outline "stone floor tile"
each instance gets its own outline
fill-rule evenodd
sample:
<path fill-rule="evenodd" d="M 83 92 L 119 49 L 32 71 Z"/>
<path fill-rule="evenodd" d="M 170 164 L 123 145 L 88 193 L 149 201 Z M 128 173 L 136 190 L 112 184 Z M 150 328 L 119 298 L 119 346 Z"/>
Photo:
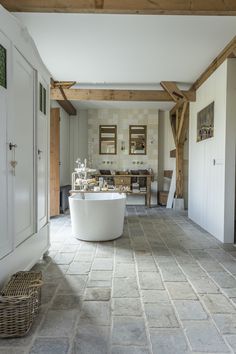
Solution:
<path fill-rule="evenodd" d="M 135 277 L 136 275 L 136 271 L 135 264 L 133 263 L 126 263 L 122 264 L 117 262 L 115 266 L 114 277 Z"/>
<path fill-rule="evenodd" d="M 77 252 L 74 259 L 74 262 L 88 262 L 92 263 L 95 256 L 95 252 Z"/>
<path fill-rule="evenodd" d="M 81 297 L 77 295 L 65 295 L 59 294 L 55 296 L 55 297 L 52 304 L 51 309 L 56 310 L 80 310 L 81 308 Z"/>
<path fill-rule="evenodd" d="M 222 262 L 222 266 L 226 269 L 231 273 L 234 275 L 236 275 L 236 260 L 232 259 L 230 259 L 229 255 L 228 258 L 224 261 Z"/>
<path fill-rule="evenodd" d="M 99 259 L 95 259 L 94 262 L 92 266 L 92 270 L 101 270 L 108 271 L 113 269 L 113 259 L 101 258 L 97 258 Z"/>
<path fill-rule="evenodd" d="M 150 329 L 150 336 L 152 345 L 153 353 L 158 354 L 184 354 L 188 353 L 190 354 L 190 351 L 184 335 L 181 329 Z"/>
<path fill-rule="evenodd" d="M 207 275 L 207 273 L 197 264 L 187 264 L 185 263 L 181 265 L 181 267 L 186 276 L 190 279 L 197 279 L 208 276 Z"/>
<path fill-rule="evenodd" d="M 179 281 L 186 281 L 186 277 L 185 276 L 178 266 L 177 264 L 169 265 L 168 263 L 166 264 L 161 264 L 159 265 L 163 280 L 166 281 L 174 281 L 172 282 Z"/>
<path fill-rule="evenodd" d="M 92 280 L 111 280 L 112 278 L 112 271 L 105 271 L 101 270 L 103 271 L 92 271 L 91 270 L 89 279 Z"/>
<path fill-rule="evenodd" d="M 216 328 L 211 322 L 207 321 L 193 321 L 191 322 L 187 321 L 183 324 L 186 330 L 186 334 L 190 343 L 192 350 L 196 352 L 215 353 L 228 353 L 229 350 L 223 339 L 219 334 Z"/>
<path fill-rule="evenodd" d="M 213 279 L 218 285 L 219 286 L 223 288 L 236 288 L 236 280 L 233 276 L 226 272 L 211 272 L 211 274 L 210 274 Z"/>
<path fill-rule="evenodd" d="M 79 325 L 76 336 L 74 340 L 72 352 L 71 354 L 109 354 L 109 339 L 110 327 L 108 326 L 95 325 L 87 324 L 82 324 L 84 325 Z"/>
<path fill-rule="evenodd" d="M 159 302 L 158 304 L 154 303 L 145 303 L 144 308 L 146 315 L 149 327 L 166 328 L 179 327 L 179 324 L 175 315 L 174 310 L 170 302 Z"/>
<path fill-rule="evenodd" d="M 69 265 L 73 260 L 75 256 L 75 252 L 72 253 L 58 252 L 56 256 L 54 258 L 53 262 L 57 264 L 67 264 Z"/>
<path fill-rule="evenodd" d="M 164 286 L 159 273 L 155 272 L 138 272 L 139 280 L 141 289 L 152 290 L 164 290 Z"/>
<path fill-rule="evenodd" d="M 59 354 L 57 353 L 63 354 L 67 354 L 69 351 L 69 343 L 68 339 L 64 338 L 36 338 L 32 347 L 29 353 L 30 354 Z"/>
<path fill-rule="evenodd" d="M 27 354 L 30 352 L 26 349 L 17 347 L 9 348 L 10 347 L 6 348 L 0 348 L 0 354 Z"/>
<path fill-rule="evenodd" d="M 166 282 L 165 284 L 170 294 L 170 297 L 174 300 L 191 300 L 189 299 L 196 300 L 197 298 L 197 297 L 191 286 L 186 282 Z"/>
<path fill-rule="evenodd" d="M 180 320 L 204 320 L 208 318 L 207 314 L 203 308 L 200 302 L 195 300 L 175 300 L 174 303 L 176 309 L 178 313 Z"/>
<path fill-rule="evenodd" d="M 83 304 L 81 317 L 84 321 L 82 322 L 86 322 L 91 324 L 110 325 L 111 319 L 111 314 L 110 303 L 107 301 L 84 301 Z"/>
<path fill-rule="evenodd" d="M 148 354 L 150 353 L 148 349 L 148 348 L 143 347 L 139 347 L 135 346 L 131 345 L 133 346 L 112 346 L 111 354 Z"/>
<path fill-rule="evenodd" d="M 63 279 L 65 274 L 68 269 L 68 265 L 63 265 L 49 264 L 49 265 L 42 273 L 44 282 L 54 283 L 58 284 L 59 279 Z"/>
<path fill-rule="evenodd" d="M 208 294 L 206 293 L 212 294 L 216 294 L 220 292 L 219 287 L 208 277 L 202 277 L 204 278 L 195 279 L 191 279 L 190 282 L 192 285 L 195 291 L 199 294 Z"/>
<path fill-rule="evenodd" d="M 232 335 L 228 336 L 225 336 L 225 339 L 230 346 L 233 350 L 234 353 L 236 353 L 236 335 Z"/>
<path fill-rule="evenodd" d="M 42 336 L 51 337 L 70 337 L 73 333 L 73 329 L 75 325 L 75 322 L 78 316 L 79 316 L 79 312 L 72 310 L 50 310 L 46 315 L 45 319 L 42 323 L 39 333 L 39 336 L 44 337 Z"/>
<path fill-rule="evenodd" d="M 236 288 L 221 288 L 221 290 L 227 297 L 232 298 L 236 298 Z"/>
<path fill-rule="evenodd" d="M 84 299 L 84 300 L 89 301 L 109 301 L 111 297 L 111 289 L 107 288 L 99 287 L 101 288 L 88 288 L 85 290 Z"/>
<path fill-rule="evenodd" d="M 140 317 L 136 317 L 114 316 L 113 319 L 112 342 L 113 344 L 126 345 L 136 345 L 145 346 L 147 345 L 147 341 L 144 320 Z"/>
<path fill-rule="evenodd" d="M 231 256 L 236 254 L 235 247 L 223 245 L 187 218 L 186 213 L 162 208 L 154 208 L 148 209 L 142 206 L 127 206 L 123 236 L 114 242 L 83 242 L 72 237 L 69 213 L 51 220 L 51 246 L 50 255 L 40 261 L 34 268 L 43 272 L 44 285 L 42 297 L 43 307 L 28 336 L 22 338 L 0 341 L 0 353 L 6 354 L 29 354 L 29 348 L 35 338 L 46 340 L 47 333 L 52 336 L 63 340 L 77 332 L 73 345 L 68 354 L 124 354 L 192 353 L 188 348 L 181 327 L 186 326 L 191 345 L 195 345 L 194 354 L 204 353 L 228 353 L 224 338 L 234 349 L 236 345 L 235 321 L 236 287 L 234 277 L 236 273 L 236 260 Z M 110 329 L 112 314 L 118 327 L 122 342 L 111 344 Z M 205 305 L 210 309 L 212 319 L 205 320 Z M 78 331 L 75 327 L 73 315 L 77 317 Z M 112 292 L 112 299 L 108 301 L 107 290 Z M 60 314 L 65 313 L 65 321 L 60 321 Z M 140 332 L 146 337 L 141 341 L 139 337 Z M 46 345 L 46 354 L 51 353 Z M 150 333 L 153 352 L 149 341 Z M 147 326 L 144 329 L 144 315 Z M 98 299 L 107 299 L 104 301 L 93 301 Z M 201 305 L 205 301 L 204 310 Z M 181 318 L 181 326 L 177 319 Z M 113 260 L 115 267 L 113 274 Z M 171 295 L 172 301 L 168 300 Z M 44 324 L 40 327 L 43 320 Z"/>
<path fill-rule="evenodd" d="M 88 276 L 86 275 L 66 275 L 62 281 L 60 282 L 57 294 L 67 294 L 82 295 L 84 291 L 87 282 Z"/>
<path fill-rule="evenodd" d="M 168 294 L 167 291 L 163 290 L 141 290 L 141 294 L 143 302 L 146 303 L 158 303 L 162 301 L 168 302 L 169 300 Z"/>
<path fill-rule="evenodd" d="M 113 315 L 120 316 L 141 316 L 143 312 L 142 310 L 141 303 L 140 299 L 132 298 L 114 298 L 112 301 L 112 307 Z"/>
<path fill-rule="evenodd" d="M 154 260 L 149 261 L 141 260 L 137 260 L 137 265 L 139 273 L 140 272 L 153 272 L 157 271 L 157 267 L 154 261 Z"/>
<path fill-rule="evenodd" d="M 112 297 L 121 298 L 121 297 L 132 298 L 132 297 L 135 298 L 139 297 L 138 286 L 136 278 L 114 278 L 114 282 L 113 283 L 114 287 L 113 290 Z"/>
<path fill-rule="evenodd" d="M 212 317 L 217 327 L 223 335 L 224 334 L 236 334 L 236 314 L 216 314 L 212 316 Z"/>
<path fill-rule="evenodd" d="M 50 302 L 52 299 L 58 287 L 58 284 L 52 283 L 53 284 L 47 283 L 43 284 L 43 285 L 41 289 L 41 302 L 42 304 L 46 304 Z"/>
<path fill-rule="evenodd" d="M 210 313 L 220 313 L 224 314 L 229 313 L 236 313 L 235 308 L 225 296 L 221 294 L 205 294 L 207 295 L 202 295 L 201 297 L 205 305 Z"/>
<path fill-rule="evenodd" d="M 63 244 L 62 249 L 61 247 L 60 252 L 64 253 L 68 253 L 66 252 L 70 253 L 77 252 L 77 251 L 79 247 L 79 245 L 67 244 Z"/>
<path fill-rule="evenodd" d="M 110 288 L 112 287 L 112 282 L 111 278 L 110 280 L 93 280 L 89 279 L 86 286 L 88 287 L 95 288 L 101 287 Z"/>
<path fill-rule="evenodd" d="M 75 262 L 71 263 L 67 272 L 67 274 L 75 275 L 78 274 L 88 274 L 91 268 L 91 262 L 87 262 L 79 261 L 77 262 Z"/>
<path fill-rule="evenodd" d="M 225 272 L 224 268 L 216 261 L 212 259 L 207 259 L 209 260 L 200 260 L 199 263 L 204 270 L 209 273 L 214 272 Z"/>

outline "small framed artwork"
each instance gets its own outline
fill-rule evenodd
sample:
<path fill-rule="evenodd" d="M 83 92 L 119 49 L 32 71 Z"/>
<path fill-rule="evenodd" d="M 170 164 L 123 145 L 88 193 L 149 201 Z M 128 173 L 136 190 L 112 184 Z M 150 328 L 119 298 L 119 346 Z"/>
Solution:
<path fill-rule="evenodd" d="M 213 137 L 214 135 L 214 102 L 213 102 L 197 113 L 197 142 L 199 142 Z"/>

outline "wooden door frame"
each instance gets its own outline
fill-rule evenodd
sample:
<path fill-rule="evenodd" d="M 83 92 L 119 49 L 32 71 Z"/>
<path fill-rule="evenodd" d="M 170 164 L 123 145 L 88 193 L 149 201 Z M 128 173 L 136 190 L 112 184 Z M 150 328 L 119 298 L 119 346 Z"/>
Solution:
<path fill-rule="evenodd" d="M 60 213 L 60 169 L 59 165 L 60 153 L 60 108 L 51 108 L 50 115 L 50 217 L 59 215 Z M 53 122 L 53 118 L 55 119 L 56 123 L 57 126 L 58 124 L 58 129 L 56 132 L 57 136 L 56 141 L 56 146 L 55 148 L 52 144 L 53 138 L 52 140 L 53 135 L 52 126 Z M 56 161 L 55 161 L 57 168 L 51 163 L 53 163 L 52 158 L 52 151 L 56 151 L 58 155 L 58 159 L 56 156 Z M 52 185 L 52 180 L 53 172 L 55 175 L 55 186 Z M 55 201 L 53 198 L 55 191 L 55 187 L 57 195 L 55 197 Z"/>

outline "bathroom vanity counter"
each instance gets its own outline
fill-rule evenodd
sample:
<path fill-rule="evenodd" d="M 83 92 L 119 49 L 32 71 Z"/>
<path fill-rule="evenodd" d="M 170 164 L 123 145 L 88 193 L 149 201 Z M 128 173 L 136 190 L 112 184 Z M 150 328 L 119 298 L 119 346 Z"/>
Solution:
<path fill-rule="evenodd" d="M 123 174 L 125 175 L 119 174 L 111 175 L 96 174 L 95 178 L 103 177 L 104 179 L 109 178 L 109 179 L 113 178 L 114 180 L 115 189 L 110 189 L 106 191 L 91 191 L 71 190 L 70 193 L 72 195 L 78 193 L 112 193 L 116 192 L 123 193 L 130 195 L 144 195 L 145 197 L 145 204 L 149 209 L 151 206 L 151 183 L 153 179 L 153 174 Z M 145 178 L 146 191 L 141 191 L 137 190 L 135 191 L 131 190 L 127 191 L 122 190 L 122 186 L 123 187 L 131 186 L 131 182 L 133 178 L 138 180 L 140 178 Z"/>

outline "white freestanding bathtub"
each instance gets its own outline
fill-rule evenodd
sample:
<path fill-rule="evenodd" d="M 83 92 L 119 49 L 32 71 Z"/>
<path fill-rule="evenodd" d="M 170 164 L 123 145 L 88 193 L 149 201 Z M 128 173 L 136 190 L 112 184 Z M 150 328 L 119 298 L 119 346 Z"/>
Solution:
<path fill-rule="evenodd" d="M 126 195 L 119 193 L 78 193 L 69 197 L 69 201 L 73 236 L 82 240 L 89 241 L 106 241 L 115 239 L 121 236 L 123 232 L 124 217 L 125 213 Z"/>

